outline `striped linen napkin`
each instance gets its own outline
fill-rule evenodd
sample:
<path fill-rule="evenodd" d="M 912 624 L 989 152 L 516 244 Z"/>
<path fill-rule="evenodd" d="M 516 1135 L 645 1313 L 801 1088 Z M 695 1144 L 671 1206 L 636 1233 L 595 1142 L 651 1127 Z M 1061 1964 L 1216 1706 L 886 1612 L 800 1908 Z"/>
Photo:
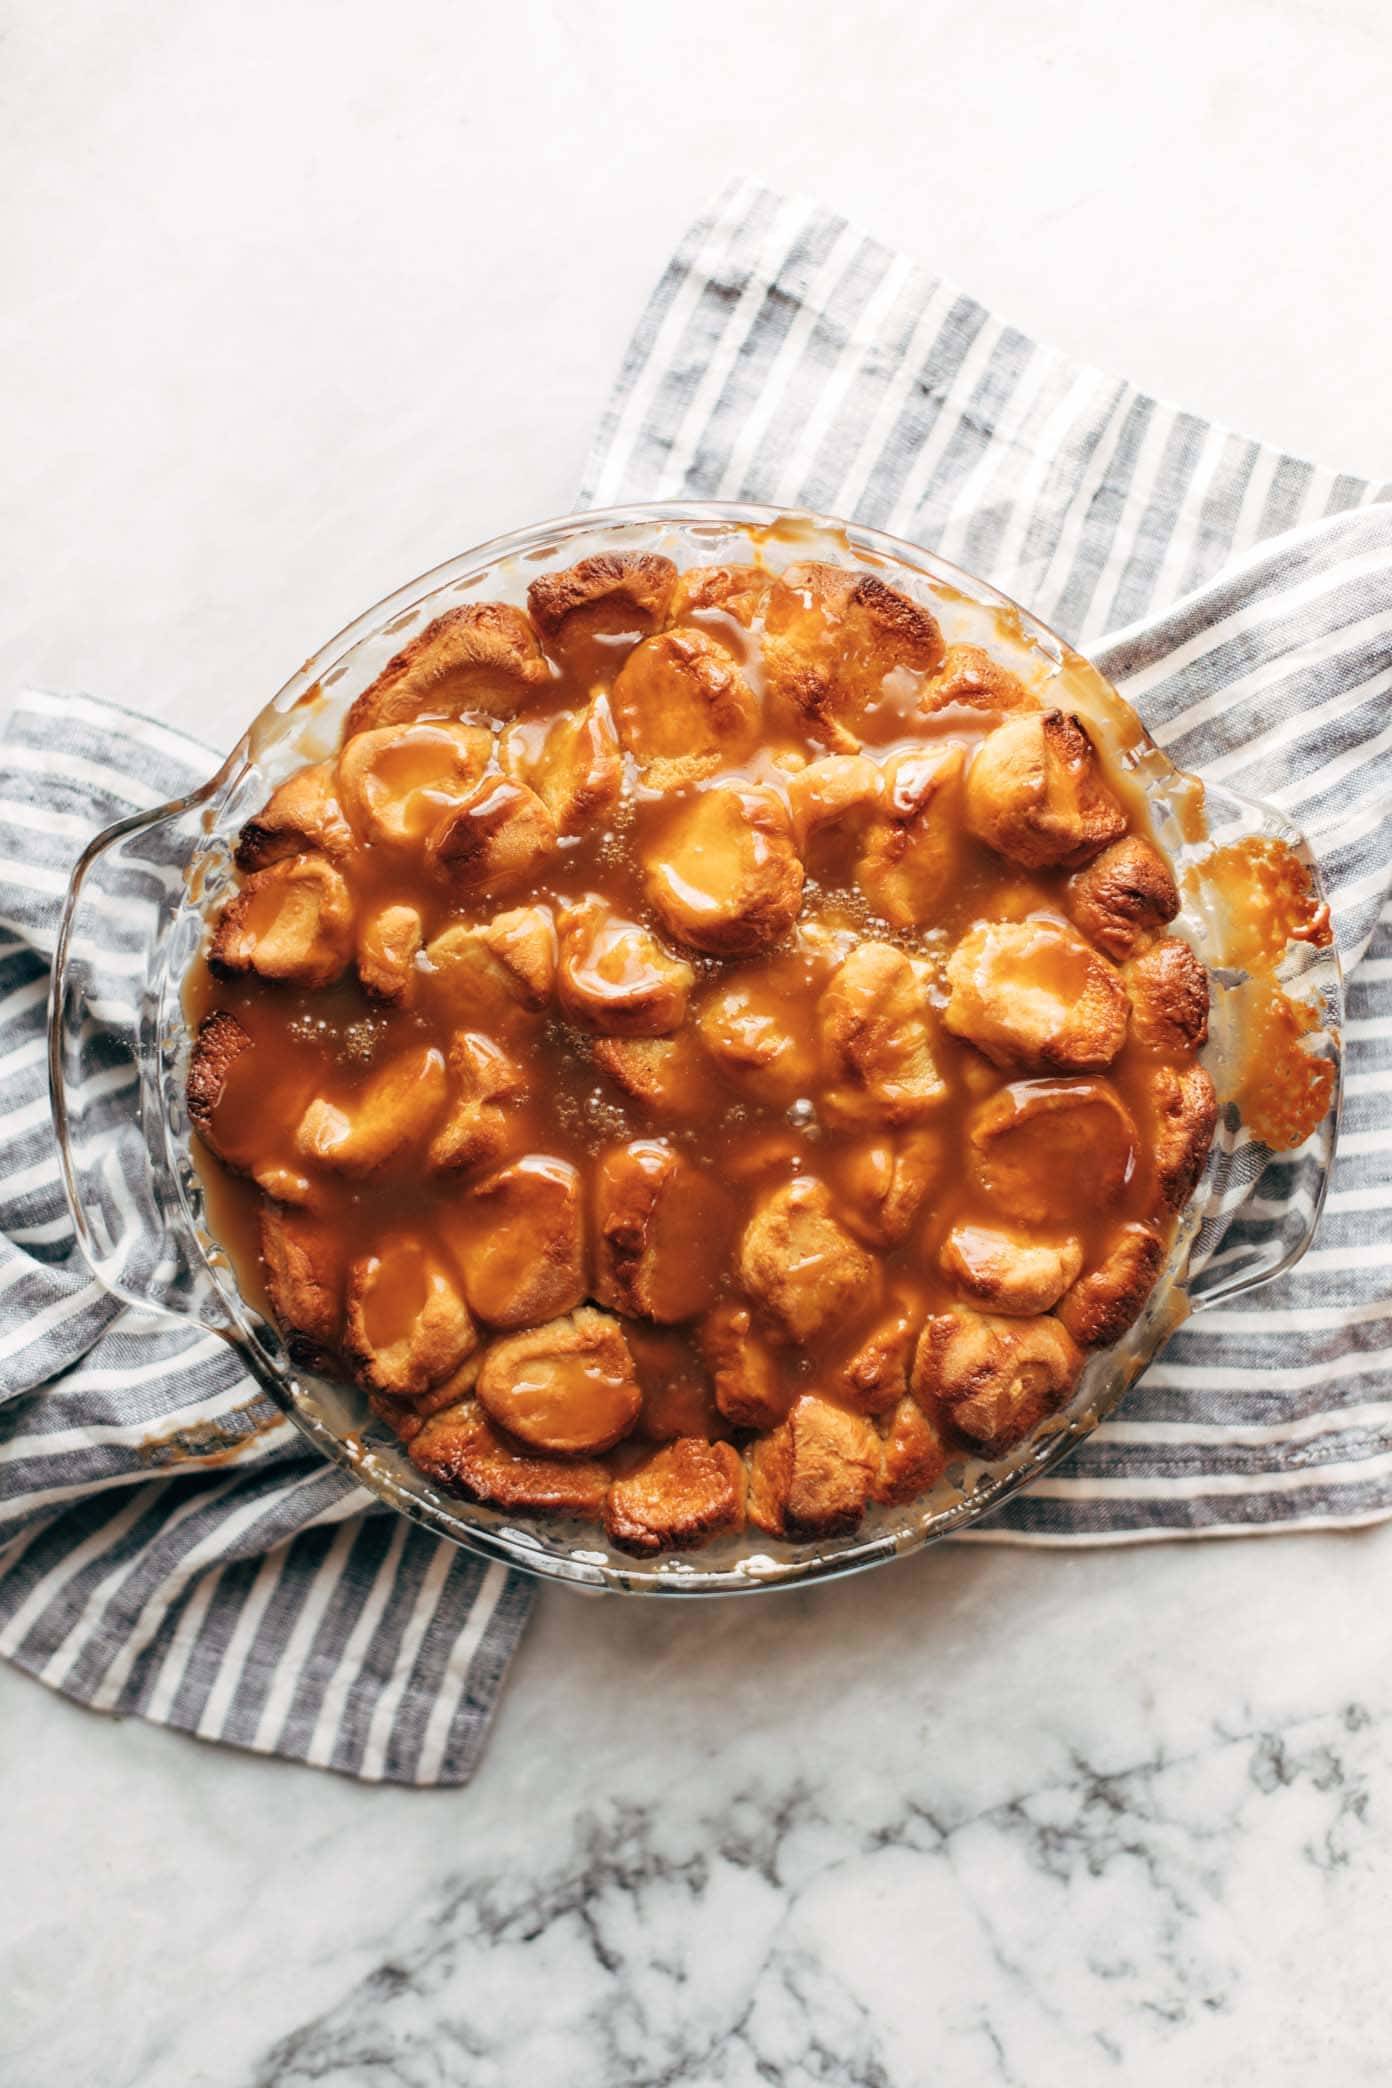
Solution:
<path fill-rule="evenodd" d="M 1176 759 L 1287 806 L 1315 837 L 1332 884 L 1351 989 L 1347 1134 L 1319 1244 L 1295 1275 L 1180 1332 L 1113 1423 L 978 1536 L 1024 1542 L 1090 1542 L 1369 1520 L 1392 1511 L 1392 1400 L 1383 1387 L 1392 1312 L 1392 922 L 1383 916 L 1392 860 L 1392 519 L 1391 494 L 1241 439 L 1048 351 L 838 218 L 740 182 L 684 239 L 639 323 L 590 461 L 583 504 L 679 496 L 765 499 L 850 514 L 938 549 L 991 578 L 1094 652 Z M 531 1597 L 528 1583 L 393 1518 L 312 1454 L 216 1339 L 120 1309 L 84 1277 L 63 1205 L 44 1089 L 43 1011 L 58 911 L 70 866 L 91 832 L 201 781 L 215 758 L 193 740 L 89 698 L 28 694 L 0 739 L 0 1654 L 85 1703 L 369 1778 L 456 1784 L 470 1775 Z M 1257 1198 L 1280 1210 L 1279 1169 Z"/>
<path fill-rule="evenodd" d="M 638 499 L 751 499 L 845 515 L 934 549 L 987 578 L 1091 653 L 1178 764 L 1278 806 L 1310 835 L 1326 875 L 1348 987 L 1344 1134 L 1317 1242 L 1293 1274 L 1181 1328 L 1112 1422 L 972 1536 L 984 1541 L 1097 1542 L 1366 1522 L 1392 1513 L 1392 723 L 1392 490 L 1331 472 L 1218 427 L 1036 343 L 957 289 L 815 205 L 739 181 L 687 233 L 637 328 L 584 475 L 584 506 Z M 1274 1164 L 1223 1245 L 1233 1255 L 1281 1218 L 1288 1185 Z"/>
<path fill-rule="evenodd" d="M 44 1036 L 49 967 L 70 867 L 93 832 L 201 784 L 221 759 L 193 739 L 105 702 L 26 692 L 0 738 L 0 1654 L 85 1704 L 375 1780 L 459 1784 L 471 1774 L 532 1599 L 528 1580 L 435 1538 L 388 1510 L 312 1450 L 248 1376 L 221 1338 L 121 1307 L 85 1275 L 65 1206 L 48 1108 Z M 111 1108 L 128 1107 L 133 1079 L 112 1091 Z M 119 931 L 104 961 L 114 971 L 123 956 Z"/>

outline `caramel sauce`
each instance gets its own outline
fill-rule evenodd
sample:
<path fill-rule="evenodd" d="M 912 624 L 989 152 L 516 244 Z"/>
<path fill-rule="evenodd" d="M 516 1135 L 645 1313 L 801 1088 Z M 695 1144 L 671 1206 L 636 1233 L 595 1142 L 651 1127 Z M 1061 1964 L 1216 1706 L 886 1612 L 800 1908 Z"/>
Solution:
<path fill-rule="evenodd" d="M 1330 1105 L 1335 1079 L 1334 1062 L 1312 1055 L 1302 1041 L 1321 1025 L 1319 1009 L 1286 993 L 1273 982 L 1254 979 L 1242 988 L 1247 1042 L 1236 1095 L 1244 1121 L 1256 1137 L 1278 1152 L 1299 1147 L 1322 1121 Z"/>
<path fill-rule="evenodd" d="M 362 1318 L 366 1338 L 375 1350 L 384 1351 L 407 1339 L 426 1303 L 428 1292 L 428 1274 L 425 1254 L 417 1241 L 398 1242 L 385 1256 L 375 1256 L 369 1261 Z"/>
<path fill-rule="evenodd" d="M 1203 875 L 1224 906 L 1224 955 L 1232 968 L 1249 974 L 1242 988 L 1244 1049 L 1233 1095 L 1251 1132 L 1274 1150 L 1293 1150 L 1312 1134 L 1328 1110 L 1335 1080 L 1335 1064 L 1310 1052 L 1302 1041 L 1322 1025 L 1319 1009 L 1285 991 L 1276 974 L 1292 943 L 1302 942 L 1320 950 L 1332 946 L 1333 931 L 1327 904 L 1317 898 L 1305 866 L 1279 838 L 1256 837 L 1215 851 L 1204 861 Z"/>
<path fill-rule="evenodd" d="M 1328 948 L 1334 938 L 1327 904 L 1317 899 L 1307 869 L 1281 839 L 1256 836 L 1215 851 L 1204 862 L 1204 879 L 1220 893 L 1228 908 L 1225 955 L 1232 966 L 1252 972 L 1271 971 L 1281 963 L 1291 942 L 1303 941 L 1317 948 Z"/>
<path fill-rule="evenodd" d="M 629 1411 L 628 1389 L 632 1380 L 593 1357 L 539 1358 L 521 1367 L 513 1376 L 510 1395 L 511 1416 L 517 1433 L 526 1441 L 547 1439 L 558 1452 L 582 1450 L 598 1437 L 618 1432 L 626 1423 Z"/>
<path fill-rule="evenodd" d="M 682 1268 L 710 1262 L 709 1294 L 738 1295 L 733 1246 L 759 1194 L 800 1175 L 826 1181 L 844 1227 L 867 1237 L 851 1185 L 868 1150 L 930 1129 L 936 1151 L 931 1188 L 901 1239 L 873 1244 L 877 1280 L 815 1341 L 774 1346 L 785 1406 L 809 1388 L 840 1401 L 842 1374 L 872 1333 L 896 1312 L 918 1318 L 961 1301 L 938 1256 L 954 1226 L 1015 1224 L 972 1151 L 968 1125 L 985 1099 L 1030 1083 L 1020 1066 L 998 1066 L 943 1026 L 946 960 L 967 930 L 984 919 L 1037 922 L 1037 950 L 1020 992 L 1070 997 L 1081 990 L 1084 961 L 1065 903 L 1066 870 L 1019 870 L 965 831 L 956 799 L 933 815 L 949 823 L 950 873 L 929 921 L 905 930 L 877 915 L 855 875 L 870 815 L 854 811 L 809 839 L 799 919 L 768 953 L 718 959 L 672 942 L 648 903 L 652 868 L 704 789 L 769 792 L 784 805 L 797 767 L 829 751 L 811 728 L 794 730 L 780 714 L 747 760 L 674 790 L 650 790 L 629 756 L 619 803 L 558 846 L 520 885 L 465 896 L 427 855 L 423 838 L 455 801 L 428 738 L 407 739 L 375 772 L 382 790 L 399 801 L 385 841 L 358 840 L 338 861 L 357 921 L 390 904 L 417 910 L 423 946 L 403 1005 L 372 1000 L 351 968 L 326 990 L 271 983 L 252 972 L 219 978 L 201 958 L 187 977 L 184 1006 L 192 1030 L 216 1009 L 235 1016 L 251 1043 L 229 1073 L 213 1122 L 226 1165 L 199 1151 L 210 1222 L 249 1297 L 264 1298 L 257 1233 L 265 1188 L 308 1210 L 342 1283 L 355 1263 L 373 1265 L 364 1311 L 367 1340 L 384 1350 L 407 1338 L 424 1305 L 429 1261 L 466 1278 L 486 1239 L 490 1299 L 525 1284 L 537 1255 L 525 1228 L 501 1237 L 473 1196 L 481 1171 L 432 1171 L 425 1156 L 436 1109 L 397 1143 L 368 1141 L 366 1165 L 348 1172 L 330 1164 L 339 1125 L 356 1125 L 373 1093 L 395 1081 L 391 1110 L 409 1113 L 465 1028 L 491 1039 L 520 1069 L 522 1092 L 507 1098 L 508 1165 L 579 1172 L 593 1298 L 592 1186 L 599 1157 L 619 1143 L 660 1140 L 720 1189 L 729 1213 L 712 1251 L 710 1227 L 680 1203 L 661 1217 L 662 1249 Z M 637 922 L 693 972 L 684 1030 L 723 1020 L 739 1050 L 705 1065 L 693 1112 L 649 1108 L 600 1066 L 593 1029 L 432 963 L 428 949 L 446 929 L 482 927 L 513 907 L 540 905 L 558 912 L 594 896 L 614 911 L 579 972 L 596 1005 L 630 996 L 641 964 L 621 925 Z M 844 1121 L 832 1109 L 821 996 L 844 958 L 870 938 L 899 947 L 917 962 L 942 1100 L 916 1122 Z M 1154 1129 L 1148 1059 L 1127 1043 L 1105 1075 L 1136 1129 L 1104 1200 L 1085 1136 L 1073 1151 L 1037 1128 L 1013 1155 L 1047 1213 L 1042 1236 L 1079 1242 L 1085 1271 L 1099 1263 L 1120 1226 L 1134 1219 L 1169 1228 L 1150 1155 Z M 649 1442 L 686 1432 L 740 1438 L 714 1406 L 695 1322 L 659 1327 L 626 1322 L 644 1403 L 634 1435 Z M 856 727 L 880 768 L 900 754 L 920 762 L 959 747 L 967 759 L 998 718 L 960 705 L 932 714 L 917 708 L 927 676 L 896 670 Z M 595 633 L 553 658 L 551 680 L 506 721 L 515 753 L 535 760 L 553 727 L 611 685 L 639 633 Z M 611 1370 L 567 1357 L 531 1366 L 513 1388 L 544 1432 L 563 1410 L 592 1427 L 619 1399 Z M 715 609 L 688 619 L 726 644 L 763 703 L 759 619 L 748 629 Z M 666 871 L 694 918 L 704 919 L 724 864 L 697 852 Z M 1303 918 L 1286 872 L 1271 868 L 1266 932 Z M 496 738 L 477 813 L 510 791 Z M 326 1105 L 316 1152 L 297 1134 L 312 1102 Z M 274 897 L 256 898 L 252 929 L 275 932 Z M 631 1446 L 606 1453 L 614 1470 L 633 1460 Z M 1106 771 L 1130 807 L 1136 788 Z M 770 844 L 754 835 L 756 872 Z"/>
<path fill-rule="evenodd" d="M 373 797 L 396 801 L 399 808 L 393 823 L 397 834 L 403 843 L 423 842 L 435 824 L 457 801 L 457 794 L 450 791 L 447 780 L 454 750 L 446 740 L 442 745 L 415 735 L 382 753 L 375 766 Z"/>

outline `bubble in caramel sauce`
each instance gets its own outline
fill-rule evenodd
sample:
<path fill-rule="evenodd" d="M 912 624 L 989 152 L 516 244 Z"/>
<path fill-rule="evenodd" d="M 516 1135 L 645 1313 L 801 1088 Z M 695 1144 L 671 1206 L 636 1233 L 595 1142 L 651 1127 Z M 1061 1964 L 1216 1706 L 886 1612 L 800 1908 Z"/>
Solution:
<path fill-rule="evenodd" d="M 349 1024 L 342 1032 L 339 1045 L 339 1056 L 345 1063 L 370 1064 L 375 1057 L 386 1035 L 386 1025 L 378 1018 L 366 1017 Z"/>

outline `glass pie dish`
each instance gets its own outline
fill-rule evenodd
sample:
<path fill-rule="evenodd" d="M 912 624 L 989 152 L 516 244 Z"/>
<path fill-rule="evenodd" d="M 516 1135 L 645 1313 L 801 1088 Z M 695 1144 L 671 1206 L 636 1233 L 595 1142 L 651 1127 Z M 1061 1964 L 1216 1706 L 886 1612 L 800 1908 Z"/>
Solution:
<path fill-rule="evenodd" d="M 327 644 L 278 692 L 209 783 L 186 797 L 115 825 L 91 844 L 75 868 L 57 947 L 50 1047 L 54 1113 L 66 1190 L 81 1247 L 99 1280 L 120 1299 L 198 1326 L 228 1341 L 268 1395 L 318 1449 L 385 1504 L 455 1542 L 576 1588 L 634 1593 L 727 1593 L 786 1585 L 870 1566 L 975 1523 L 1065 1456 L 1110 1412 L 1185 1314 L 1268 1281 L 1300 1257 L 1314 1233 L 1332 1162 L 1340 1093 L 1341 979 L 1313 858 L 1303 836 L 1273 809 L 1179 774 L 1145 734 L 1128 706 L 1077 652 L 986 584 L 926 552 L 850 523 L 756 507 L 713 505 L 633 507 L 543 524 L 470 551 L 390 596 Z M 279 1329 L 241 1289 L 194 1158 L 186 1095 L 191 1038 L 182 991 L 213 914 L 232 889 L 237 834 L 291 772 L 332 754 L 347 710 L 391 658 L 445 609 L 490 598 L 520 601 L 531 581 L 601 552 L 658 552 L 681 566 L 747 562 L 753 550 L 771 568 L 810 558 L 873 570 L 933 612 L 950 644 L 977 643 L 1083 721 L 1104 755 L 1143 794 L 1155 837 L 1172 862 L 1184 902 L 1176 925 L 1207 966 L 1213 994 L 1206 1063 L 1224 1106 L 1205 1177 L 1180 1217 L 1162 1270 L 1141 1317 L 1119 1341 L 1093 1355 L 1068 1400 L 1021 1444 L 997 1458 L 963 1453 L 929 1494 L 910 1505 L 874 1509 L 852 1535 L 799 1543 L 750 1530 L 722 1536 L 698 1553 L 637 1561 L 609 1548 L 600 1530 L 469 1501 L 434 1484 L 371 1413 L 360 1389 L 294 1363 Z M 1254 1223 L 1252 1192 L 1268 1157 L 1263 1132 L 1285 1151 L 1280 1198 L 1266 1198 Z M 137 1108 L 114 1115 L 107 1099 L 134 1066 Z M 1272 1096 L 1272 1054 L 1293 1071 L 1294 1093 Z"/>

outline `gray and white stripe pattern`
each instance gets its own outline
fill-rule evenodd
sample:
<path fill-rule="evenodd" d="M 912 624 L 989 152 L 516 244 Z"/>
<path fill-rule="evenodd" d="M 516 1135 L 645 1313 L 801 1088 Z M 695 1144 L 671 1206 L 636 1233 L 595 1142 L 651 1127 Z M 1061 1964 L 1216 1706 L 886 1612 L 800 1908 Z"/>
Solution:
<path fill-rule="evenodd" d="M 529 1584 L 394 1517 L 309 1449 L 218 1338 L 120 1307 L 84 1275 L 64 1204 L 48 1107 L 44 1037 L 48 976 L 61 898 L 79 848 L 103 825 L 187 791 L 216 765 L 208 750 L 165 727 L 85 698 L 25 694 L 0 740 L 0 1654 L 94 1708 L 141 1715 L 210 1738 L 380 1779 L 429 1784 L 464 1781 L 471 1771 L 530 1602 Z M 134 904 L 101 951 L 102 973 L 116 993 L 140 916 Z M 121 1108 L 134 1080 L 118 1061 L 110 1072 L 110 1105 Z"/>
<path fill-rule="evenodd" d="M 586 503 L 681 495 L 764 499 L 850 514 L 937 548 L 990 578 L 1094 651 L 1175 758 L 1284 805 L 1314 834 L 1332 884 L 1350 988 L 1348 1105 L 1341 1157 L 1318 1245 L 1293 1276 L 1180 1332 L 1114 1421 L 979 1537 L 1070 1543 L 1369 1520 L 1392 1511 L 1392 854 L 1392 507 L 1392 489 L 1322 471 L 1186 415 L 1039 346 L 957 291 L 819 209 L 738 183 L 684 240 L 641 319 L 587 469 Z M 63 1204 L 47 1109 L 43 1034 L 48 968 L 68 869 L 93 831 L 201 781 L 213 757 L 182 735 L 86 698 L 28 694 L 0 740 L 0 1653 L 84 1702 L 360 1775 L 426 1784 L 467 1778 L 527 1610 L 527 1584 L 389 1516 L 312 1455 L 217 1340 L 118 1308 L 83 1275 Z M 1280 1209 L 1279 1169 L 1256 1199 Z"/>
<path fill-rule="evenodd" d="M 1392 488 L 1319 468 L 1189 415 L 1036 343 L 965 295 L 816 206 L 738 181 L 686 235 L 641 318 L 586 470 L 585 504 L 656 498 L 753 499 L 847 515 L 936 549 L 991 580 L 1091 652 L 1132 701 L 1175 761 L 1284 809 L 1312 835 L 1330 884 L 1342 957 L 1350 974 L 1345 1129 L 1318 1242 L 1293 1275 L 1182 1328 L 1111 1423 L 974 1538 L 1091 1542 L 1372 1520 L 1392 1509 L 1392 691 Z M 1277 1162 L 1222 1243 L 1234 1255 L 1282 1216 L 1288 1188 Z"/>

